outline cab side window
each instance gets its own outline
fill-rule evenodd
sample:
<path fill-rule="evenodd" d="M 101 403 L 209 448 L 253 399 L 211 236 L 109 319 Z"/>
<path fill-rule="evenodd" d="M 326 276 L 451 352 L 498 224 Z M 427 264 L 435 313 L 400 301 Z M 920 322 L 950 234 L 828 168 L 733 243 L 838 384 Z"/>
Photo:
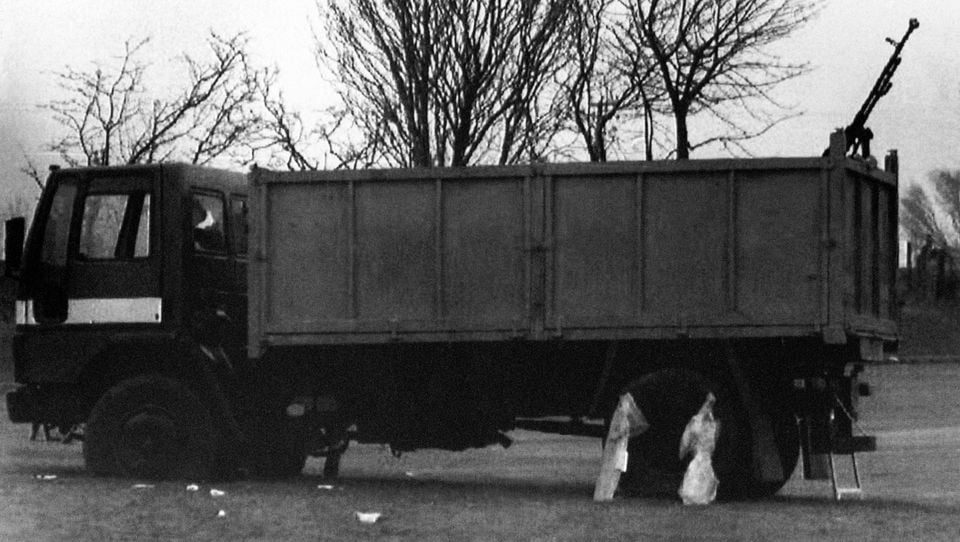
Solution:
<path fill-rule="evenodd" d="M 68 243 L 73 211 L 74 201 L 77 191 L 76 184 L 64 182 L 57 187 L 48 215 L 44 230 L 44 237 L 42 246 L 41 261 L 52 266 L 66 266 Z"/>
<path fill-rule="evenodd" d="M 205 193 L 193 193 L 191 207 L 192 230 L 194 251 L 201 253 L 226 254 L 227 247 L 224 223 L 224 205 L 222 196 Z"/>
<path fill-rule="evenodd" d="M 87 195 L 84 199 L 83 211 L 78 252 L 79 258 L 87 260 L 123 259 L 146 258 L 150 253 L 150 194 L 139 192 L 126 194 L 113 193 L 103 194 L 95 193 Z"/>

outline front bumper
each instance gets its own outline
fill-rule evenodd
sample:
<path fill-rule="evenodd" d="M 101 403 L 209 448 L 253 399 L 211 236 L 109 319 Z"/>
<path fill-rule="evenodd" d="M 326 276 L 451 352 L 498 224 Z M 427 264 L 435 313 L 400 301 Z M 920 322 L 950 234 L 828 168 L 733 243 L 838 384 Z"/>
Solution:
<path fill-rule="evenodd" d="M 83 400 L 82 396 L 74 386 L 62 385 L 45 386 L 31 385 L 23 385 L 5 396 L 9 420 L 14 423 L 48 423 L 60 425 L 69 425 L 85 422 L 87 414 L 87 401 Z"/>
<path fill-rule="evenodd" d="M 16 423 L 28 423 L 33 421 L 38 410 L 35 399 L 35 395 L 30 393 L 30 388 L 22 387 L 6 394 L 6 403 L 8 415 L 11 422 Z"/>

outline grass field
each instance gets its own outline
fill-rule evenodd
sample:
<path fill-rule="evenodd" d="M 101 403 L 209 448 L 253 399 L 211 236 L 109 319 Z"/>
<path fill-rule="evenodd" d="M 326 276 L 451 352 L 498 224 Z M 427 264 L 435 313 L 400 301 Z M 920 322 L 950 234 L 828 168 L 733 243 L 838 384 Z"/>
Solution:
<path fill-rule="evenodd" d="M 861 501 L 832 502 L 829 482 L 792 479 L 778 497 L 763 501 L 715 504 L 704 508 L 686 507 L 671 499 L 620 499 L 604 505 L 592 502 L 591 495 L 600 452 L 597 440 L 516 431 L 516 444 L 505 451 L 496 447 L 459 453 L 422 450 L 396 459 L 378 445 L 353 446 L 344 457 L 341 478 L 332 483 L 320 477 L 320 463 L 311 460 L 303 476 L 287 481 L 249 480 L 202 486 L 198 492 L 187 491 L 186 483 L 168 482 L 137 488 L 142 481 L 92 478 L 83 471 L 80 446 L 27 441 L 27 427 L 0 422 L 0 540 L 682 540 L 955 540 L 960 530 L 960 426 L 955 391 L 960 385 L 960 367 L 950 364 L 873 366 L 868 375 L 877 392 L 864 403 L 863 429 L 879 436 L 880 451 L 860 456 L 867 496 Z M 355 518 L 355 512 L 382 512 L 378 523 L 364 525 Z M 210 496 L 211 487 L 225 491 L 222 497 Z M 55 475 L 54 479 L 37 479 L 36 475 Z"/>

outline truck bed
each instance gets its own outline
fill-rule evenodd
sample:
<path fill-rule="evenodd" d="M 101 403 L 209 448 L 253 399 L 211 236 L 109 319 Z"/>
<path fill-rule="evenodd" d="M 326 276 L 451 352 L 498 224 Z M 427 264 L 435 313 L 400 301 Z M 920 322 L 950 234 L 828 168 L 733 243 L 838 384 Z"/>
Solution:
<path fill-rule="evenodd" d="M 821 336 L 828 342 L 843 342 L 853 335 L 889 340 L 895 336 L 893 295 L 897 244 L 897 177 L 860 161 L 835 155 L 812 158 L 739 159 L 324 172 L 275 172 L 257 168 L 251 175 L 252 258 L 249 275 L 251 356 L 272 345 L 320 345 L 401 341 L 596 340 Z"/>

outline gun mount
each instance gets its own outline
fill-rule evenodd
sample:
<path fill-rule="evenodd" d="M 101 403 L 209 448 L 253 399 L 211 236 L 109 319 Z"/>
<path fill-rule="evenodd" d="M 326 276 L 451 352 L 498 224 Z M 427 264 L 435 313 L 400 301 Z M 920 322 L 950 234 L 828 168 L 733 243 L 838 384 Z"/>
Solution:
<path fill-rule="evenodd" d="M 866 125 L 867 120 L 878 101 L 889 92 L 892 86 L 892 78 L 901 61 L 901 50 L 912 32 L 920 25 L 916 18 L 910 18 L 906 33 L 899 42 L 887 37 L 887 42 L 893 44 L 895 49 L 865 101 L 851 123 L 844 129 L 847 145 L 846 151 L 855 155 L 859 150 L 862 156 L 866 157 L 870 156 L 870 142 L 873 136 L 872 132 Z"/>

